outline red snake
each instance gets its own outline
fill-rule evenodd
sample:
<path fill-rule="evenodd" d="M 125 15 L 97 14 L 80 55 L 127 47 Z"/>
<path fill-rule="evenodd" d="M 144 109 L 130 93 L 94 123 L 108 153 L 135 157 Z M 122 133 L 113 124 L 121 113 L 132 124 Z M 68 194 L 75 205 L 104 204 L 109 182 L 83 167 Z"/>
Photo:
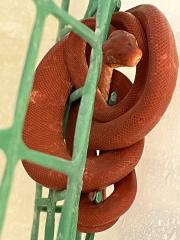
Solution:
<path fill-rule="evenodd" d="M 114 13 L 111 22 L 109 39 L 103 44 L 104 60 L 96 96 L 87 161 L 83 179 L 83 188 L 80 202 L 78 228 L 82 232 L 95 232 L 102 231 L 112 226 L 131 205 L 135 197 L 137 186 L 134 168 L 142 155 L 144 143 L 144 138 L 157 123 L 165 111 L 171 99 L 176 83 L 178 68 L 178 60 L 173 33 L 164 15 L 155 7 L 151 5 L 141 5 L 124 12 Z M 70 33 L 53 47 L 43 59 L 37 68 L 31 96 L 24 124 L 23 139 L 29 148 L 71 160 L 72 145 L 76 118 L 79 103 L 75 102 L 72 107 L 68 122 L 66 140 L 64 142 L 63 126 L 65 107 L 70 93 L 84 84 L 88 68 L 90 49 L 86 42 L 74 33 Z M 107 65 L 108 61 L 113 65 L 118 63 L 117 58 L 125 59 L 127 66 L 132 57 L 128 51 L 132 45 L 118 40 L 115 30 L 123 30 L 134 35 L 144 55 L 137 66 L 134 84 L 132 84 L 126 76 Z M 63 174 L 23 160 L 23 164 L 27 172 L 34 180 L 47 187 L 58 190 L 66 189 L 67 177 Z M 114 192 L 99 205 L 92 202 L 89 193 L 104 189 L 114 183 Z M 107 104 L 108 95 L 113 91 L 117 92 L 117 102 L 113 107 Z M 95 19 L 91 18 L 83 21 L 87 25 L 93 29 L 95 25 Z M 96 150 L 100 150 L 100 155 L 96 157 Z"/>

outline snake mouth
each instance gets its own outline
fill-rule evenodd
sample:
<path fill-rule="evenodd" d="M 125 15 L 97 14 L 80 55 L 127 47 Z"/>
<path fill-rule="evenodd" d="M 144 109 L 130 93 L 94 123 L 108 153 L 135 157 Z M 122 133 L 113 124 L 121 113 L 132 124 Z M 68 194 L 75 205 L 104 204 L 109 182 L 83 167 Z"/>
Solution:
<path fill-rule="evenodd" d="M 110 55 L 107 55 L 106 58 L 106 64 L 112 68 L 117 68 L 122 66 L 122 64 L 119 60 L 118 62 L 118 58 L 117 60 L 114 56 Z"/>
<path fill-rule="evenodd" d="M 111 64 L 107 64 L 112 68 L 117 68 L 123 66 L 120 64 L 116 64 L 118 63 L 114 64 L 116 63 L 109 63 Z"/>
<path fill-rule="evenodd" d="M 112 68 L 125 67 L 133 67 L 137 65 L 140 61 L 142 57 L 142 51 L 139 49 L 138 49 L 137 53 L 132 55 L 135 55 L 127 59 L 125 58 L 124 57 L 123 61 L 120 61 L 116 59 L 112 56 L 107 56 L 106 59 L 106 64 Z"/>
<path fill-rule="evenodd" d="M 128 67 L 132 67 L 137 66 L 137 65 L 140 61 L 142 57 L 142 51 L 139 49 L 138 49 L 136 54 L 134 54 L 134 58 L 133 56 L 126 65 Z"/>

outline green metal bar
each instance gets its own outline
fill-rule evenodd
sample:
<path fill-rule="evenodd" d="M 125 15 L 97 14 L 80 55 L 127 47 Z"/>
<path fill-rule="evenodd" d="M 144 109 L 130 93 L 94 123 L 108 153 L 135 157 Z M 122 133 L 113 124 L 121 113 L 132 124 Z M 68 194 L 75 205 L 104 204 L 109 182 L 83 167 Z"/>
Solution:
<path fill-rule="evenodd" d="M 75 169 L 75 164 L 62 158 L 39 152 L 28 148 L 26 145 L 21 145 L 21 147 L 19 150 L 19 159 L 25 159 L 29 161 L 33 162 L 46 167 L 49 168 L 68 174 L 73 174 L 73 173 Z"/>
<path fill-rule="evenodd" d="M 56 39 L 59 40 L 69 33 L 69 32 L 73 31 L 72 27 L 69 25 L 65 25 L 63 29 L 61 30 L 61 34 L 59 38 Z"/>
<path fill-rule="evenodd" d="M 68 12 L 70 3 L 70 0 L 62 0 L 61 7 L 63 9 L 67 12 Z"/>
<path fill-rule="evenodd" d="M 91 17 L 95 15 L 97 11 L 98 1 L 99 0 L 90 0 L 85 14 L 84 17 L 85 18 Z M 121 6 L 121 0 L 115 0 L 115 7 L 114 11 L 119 11 L 119 10 Z"/>
<path fill-rule="evenodd" d="M 32 81 L 34 73 L 35 63 L 37 56 L 41 38 L 42 33 L 42 29 L 44 25 L 44 21 L 45 17 L 43 12 L 37 12 L 36 19 L 34 26 L 34 29 L 32 33 L 30 43 L 34 43 L 29 45 L 28 52 L 24 69 L 19 90 L 19 99 L 18 97 L 15 113 L 14 123 L 12 128 L 7 130 L 4 132 L 4 136 L 6 132 L 6 141 L 4 140 L 5 135 L 2 139 L 7 145 L 2 147 L 5 148 L 6 152 L 9 157 L 7 159 L 8 162 L 7 169 L 4 176 L 0 190 L 1 192 L 0 200 L 1 204 L 1 215 L 0 219 L 1 224 L 0 231 L 2 230 L 2 224 L 4 217 L 7 205 L 9 194 L 10 188 L 11 190 L 12 181 L 14 170 L 15 165 L 18 160 L 17 155 L 19 148 L 20 150 L 21 136 L 21 132 L 23 124 L 24 114 L 25 116 L 28 101 L 32 85 Z M 11 162 L 9 161 L 11 156 Z"/>
<path fill-rule="evenodd" d="M 88 145 L 90 129 L 91 121 L 92 118 L 94 101 L 98 79 L 100 71 L 102 59 L 102 43 L 107 37 L 109 26 L 110 20 L 115 6 L 113 0 L 107 2 L 105 6 L 103 0 L 99 0 L 99 5 L 97 13 L 96 24 L 96 31 L 95 33 L 98 39 L 98 42 L 96 46 L 95 51 L 93 48 L 91 56 L 94 56 L 89 60 L 91 61 L 84 89 L 77 120 L 73 149 L 74 149 L 72 158 L 76 160 L 81 159 L 80 163 L 84 158 L 78 155 L 82 155 L 82 149 L 87 149 Z M 88 111 L 86 110 L 88 105 Z M 84 157 L 86 154 L 84 152 Z M 86 127 L 85 124 L 83 124 L 86 123 Z"/>
<path fill-rule="evenodd" d="M 95 203 L 97 203 L 97 204 L 101 202 L 103 200 L 102 197 L 102 192 L 101 191 L 96 193 Z"/>
<path fill-rule="evenodd" d="M 38 184 L 36 184 L 35 202 L 34 211 L 33 221 L 31 235 L 31 240 L 38 240 L 39 227 L 40 217 L 40 209 L 38 205 L 37 200 L 42 197 L 42 186 Z"/>
<path fill-rule="evenodd" d="M 86 233 L 86 237 L 85 240 L 94 240 L 95 234 L 93 233 L 88 233 L 87 235 Z"/>
<path fill-rule="evenodd" d="M 77 100 L 82 97 L 83 93 L 83 89 L 85 88 L 82 87 L 78 89 L 73 92 L 70 96 L 70 101 L 71 103 Z"/>
<path fill-rule="evenodd" d="M 17 163 L 17 157 L 16 155 L 18 147 L 18 140 L 16 143 L 16 139 L 17 139 L 15 134 L 13 134 L 11 127 L 10 129 L 1 132 L 5 135 L 5 131 L 7 135 L 3 138 L 4 143 L 6 143 L 6 145 L 2 144 L 2 142 L 1 141 L 1 146 L 4 151 L 5 151 L 6 157 L 6 165 L 2 180 L 1 179 L 0 192 L 0 209 L 1 207 L 0 216 L 0 237 L 2 232 L 4 222 L 5 214 L 7 209 L 9 196 L 10 196 L 10 192 L 12 187 L 13 176 L 14 178 L 15 167 Z"/>
<path fill-rule="evenodd" d="M 61 213 L 62 211 L 63 206 L 56 206 L 55 212 L 57 213 Z M 40 206 L 40 211 L 43 212 L 47 212 L 47 206 L 42 206 L 41 208 Z"/>
<path fill-rule="evenodd" d="M 91 17 L 91 16 L 95 15 L 96 11 L 97 11 L 98 1 L 99 0 L 90 0 L 85 14 L 84 17 L 85 18 Z"/>
<path fill-rule="evenodd" d="M 63 200 L 65 197 L 66 191 L 57 191 L 49 190 L 49 193 L 48 198 L 43 198 L 42 195 L 42 186 L 38 184 L 36 184 L 35 204 L 34 213 L 33 223 L 31 235 L 31 240 L 37 240 L 38 238 L 39 224 L 40 216 L 40 212 L 46 212 L 47 214 L 45 230 L 45 240 L 53 239 L 54 237 L 55 215 L 55 213 L 61 213 L 62 209 L 62 206 L 56 206 L 57 201 Z"/>
<path fill-rule="evenodd" d="M 67 123 L 68 121 L 69 114 L 71 107 L 72 103 L 77 100 L 81 98 L 83 93 L 83 87 L 80 88 L 76 90 L 70 95 L 67 106 L 65 113 L 64 120 L 64 128 L 63 126 L 64 132 L 64 136 L 66 136 Z"/>
<path fill-rule="evenodd" d="M 82 238 L 82 233 L 81 233 L 77 231 L 76 236 L 76 240 L 81 240 Z"/>
<path fill-rule="evenodd" d="M 95 15 L 97 11 L 98 0 L 90 0 L 85 14 L 84 17 L 84 18 L 88 18 L 94 16 L 95 16 Z M 61 28 L 60 32 L 61 30 L 61 36 L 60 33 L 57 35 L 61 37 L 56 38 L 58 39 L 56 40 L 58 40 L 63 37 L 68 33 L 71 31 L 72 31 L 72 27 L 68 25 L 64 25 L 64 26 L 65 27 Z M 118 12 L 121 6 L 121 1 L 119 0 L 117 0 L 116 6 L 114 11 Z M 62 9 L 62 6 L 61 7 Z"/>
<path fill-rule="evenodd" d="M 72 16 L 67 13 L 67 12 L 62 9 L 58 7 L 57 6 L 54 2 L 48 2 L 48 6 L 49 12 L 60 20 L 64 22 L 64 24 L 68 24 L 72 26 L 72 31 L 73 31 L 78 34 L 86 40 L 91 46 L 95 46 L 96 45 L 96 41 L 94 32 L 84 24 L 77 20 Z"/>
<path fill-rule="evenodd" d="M 57 38 L 56 42 L 57 41 L 63 38 L 66 33 L 65 31 L 66 27 L 66 25 L 62 20 L 60 23 L 59 21 L 59 25 Z M 61 9 L 66 10 L 64 11 L 68 12 L 70 3 L 70 0 L 62 0 L 61 7 Z"/>
<path fill-rule="evenodd" d="M 7 162 L 6 165 L 5 169 L 1 183 L 0 190 L 0 202 L 1 206 L 0 217 L 0 236 L 1 238 L 2 228 L 3 230 L 4 219 L 8 204 L 8 201 L 10 193 L 12 187 L 12 183 L 14 175 L 15 169 L 15 165 L 16 164 Z"/>
<path fill-rule="evenodd" d="M 55 202 L 59 201 L 64 200 L 66 195 L 66 190 L 62 190 L 64 191 L 56 191 L 54 195 L 54 201 L 57 201 Z"/>
<path fill-rule="evenodd" d="M 120 10 L 121 6 L 121 0 L 116 0 L 116 6 L 114 11 L 117 12 Z"/>
<path fill-rule="evenodd" d="M 8 143 L 11 136 L 11 128 L 6 128 L 8 129 L 4 129 L 0 130 L 0 148 L 1 148 L 6 152 L 8 151 L 8 147 L 9 147 L 7 143 Z"/>
<path fill-rule="evenodd" d="M 46 16 L 43 11 L 37 11 L 35 24 L 34 25 L 31 37 L 26 59 L 24 69 L 22 76 L 20 85 L 18 95 L 19 96 L 17 100 L 16 107 L 14 122 L 13 127 L 14 132 L 18 130 L 20 136 L 23 129 L 23 127 L 24 117 L 26 113 L 30 95 L 32 87 L 34 74 L 38 52 L 40 45 L 44 25 Z"/>
<path fill-rule="evenodd" d="M 116 0 L 116 6 L 119 8 L 121 8 L 121 0 Z"/>
<path fill-rule="evenodd" d="M 38 207 L 41 206 L 46 206 L 46 208 L 49 203 L 49 200 L 50 199 L 41 197 L 36 199 L 36 203 Z"/>
<path fill-rule="evenodd" d="M 92 51 L 89 70 L 87 76 L 80 105 L 76 126 L 74 142 L 73 153 L 73 157 L 74 161 L 77 161 L 79 168 L 79 172 L 77 176 L 69 178 L 67 189 L 67 194 L 62 212 L 62 217 L 59 226 L 57 240 L 65 240 L 74 239 L 76 231 L 79 201 L 82 185 L 82 178 L 85 164 L 86 160 L 87 150 L 89 138 L 90 129 L 92 118 L 94 101 L 95 97 L 97 83 L 100 72 L 102 60 L 102 44 L 105 39 L 107 35 L 110 21 L 115 6 L 114 1 L 110 1 L 105 5 L 103 4 L 103 0 L 99 0 L 99 4 L 97 14 L 97 24 L 95 34 L 98 41 L 95 47 Z M 66 229 L 62 228 L 66 225 Z M 101 16 L 103 11 L 103 17 Z M 88 111 L 86 110 L 88 105 Z"/>
<path fill-rule="evenodd" d="M 56 202 L 54 201 L 54 197 L 55 191 L 51 190 L 49 190 L 49 194 L 48 198 L 49 202 L 47 208 L 47 214 L 45 230 L 45 240 L 49 240 L 51 239 L 53 240 L 54 238 L 54 232 L 55 222 L 55 218 Z"/>
<path fill-rule="evenodd" d="M 74 239 L 75 237 L 77 224 L 78 210 L 79 200 L 81 189 L 81 184 L 77 184 L 77 180 L 71 177 L 72 178 L 69 178 L 67 189 L 67 194 L 65 200 L 64 207 L 63 205 L 61 220 L 59 225 L 58 232 L 57 240 L 63 240 Z M 66 226 L 66 228 L 63 227 Z"/>
<path fill-rule="evenodd" d="M 77 120 L 75 134 L 74 139 L 74 143 L 73 150 L 74 148 L 72 159 L 73 157 L 74 161 L 78 161 L 78 164 L 81 165 L 81 162 L 85 159 L 87 147 L 88 146 L 91 121 L 93 112 L 93 103 L 96 91 L 96 86 L 100 71 L 102 58 L 102 53 L 101 48 L 98 47 L 98 48 L 94 50 L 93 48 L 90 60 L 91 62 L 87 76 L 86 83 L 84 87 L 84 93 L 81 99 L 81 101 L 78 115 Z M 82 149 L 86 149 L 83 152 Z"/>
<path fill-rule="evenodd" d="M 112 92 L 109 99 L 108 103 L 111 107 L 112 106 L 115 104 L 116 104 L 117 99 L 117 95 L 116 92 Z"/>

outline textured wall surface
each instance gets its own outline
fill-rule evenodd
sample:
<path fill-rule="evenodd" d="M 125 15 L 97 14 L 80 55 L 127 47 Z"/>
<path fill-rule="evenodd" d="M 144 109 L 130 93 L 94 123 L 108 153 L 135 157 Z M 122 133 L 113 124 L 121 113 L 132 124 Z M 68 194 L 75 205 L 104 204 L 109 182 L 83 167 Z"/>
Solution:
<path fill-rule="evenodd" d="M 171 103 L 167 111 L 161 121 L 151 133 L 147 136 L 145 150 L 142 158 L 137 168 L 138 186 L 138 191 L 136 199 L 132 207 L 118 222 L 113 228 L 97 235 L 96 239 L 129 240 L 180 240 L 180 153 L 179 149 L 180 143 L 180 77 Z M 8 126 L 12 121 L 13 111 L 20 77 L 29 38 L 35 14 L 34 6 L 31 0 L 1 0 L 0 3 L 0 128 Z M 27 175 L 20 163 L 16 170 L 16 175 L 14 181 L 13 190 L 10 199 L 2 240 L 21 240 L 30 239 L 30 234 L 32 219 L 35 184 Z M 164 1 L 158 0 L 127 0 L 129 1 L 122 0 L 122 9 L 124 10 L 141 3 L 152 3 L 161 9 L 166 15 L 174 31 L 178 49 L 180 52 L 180 16 L 179 12 L 180 4 L 177 0 L 175 5 L 171 0 Z M 42 44 L 39 56 L 39 60 L 54 43 L 57 27 L 57 21 L 52 17 L 48 17 L 47 24 L 44 33 Z M 71 13 L 77 17 L 81 17 L 87 4 L 87 0 L 73 0 L 71 6 Z M 3 153 L 0 150 L 0 178 L 1 178 L 5 161 Z M 43 230 L 44 215 L 42 215 L 42 220 L 41 229 Z M 43 233 L 39 239 L 43 240 Z M 130 77 L 133 71 L 129 71 Z"/>

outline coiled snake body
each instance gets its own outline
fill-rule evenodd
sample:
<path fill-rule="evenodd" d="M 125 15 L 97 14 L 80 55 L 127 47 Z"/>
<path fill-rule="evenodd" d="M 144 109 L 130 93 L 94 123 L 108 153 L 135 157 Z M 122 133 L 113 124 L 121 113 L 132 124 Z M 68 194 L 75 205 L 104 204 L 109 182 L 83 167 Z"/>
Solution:
<path fill-rule="evenodd" d="M 165 111 L 171 99 L 176 83 L 178 67 L 178 61 L 175 43 L 172 31 L 164 15 L 156 7 L 149 5 L 141 5 L 124 12 L 115 13 L 112 18 L 109 38 L 103 47 L 104 53 L 104 60 L 96 96 L 87 161 L 83 179 L 83 191 L 80 202 L 78 229 L 83 232 L 96 232 L 104 230 L 112 226 L 131 205 L 135 197 L 137 185 L 134 169 L 143 152 L 144 138 L 157 123 Z M 36 150 L 68 159 L 71 159 L 72 144 L 75 124 L 78 107 L 78 103 L 74 104 L 70 113 L 65 144 L 63 133 L 63 123 L 65 108 L 69 95 L 73 90 L 83 86 L 87 72 L 90 47 L 79 37 L 75 33 L 71 33 L 53 47 L 44 58 L 37 68 L 32 92 L 24 124 L 23 139 L 27 146 Z M 127 77 L 113 69 L 108 65 L 109 60 L 113 66 L 117 64 L 117 59 L 121 57 L 127 64 L 132 65 L 131 58 L 134 50 L 130 51 L 127 59 L 127 55 L 133 44 L 120 45 L 116 36 L 115 30 L 123 30 L 134 35 L 143 54 L 142 58 L 137 67 L 134 84 L 132 84 Z M 47 187 L 59 190 L 65 189 L 67 179 L 65 175 L 23 160 L 23 165 L 30 176 L 36 181 Z M 89 193 L 104 189 L 114 183 L 114 192 L 100 204 L 94 204 L 89 197 Z M 107 104 L 108 95 L 113 91 L 117 92 L 117 102 L 113 107 Z M 95 19 L 91 18 L 83 22 L 93 29 L 95 25 Z M 101 150 L 100 156 L 96 156 L 96 149 Z M 140 51 L 134 51 L 140 55 Z"/>

